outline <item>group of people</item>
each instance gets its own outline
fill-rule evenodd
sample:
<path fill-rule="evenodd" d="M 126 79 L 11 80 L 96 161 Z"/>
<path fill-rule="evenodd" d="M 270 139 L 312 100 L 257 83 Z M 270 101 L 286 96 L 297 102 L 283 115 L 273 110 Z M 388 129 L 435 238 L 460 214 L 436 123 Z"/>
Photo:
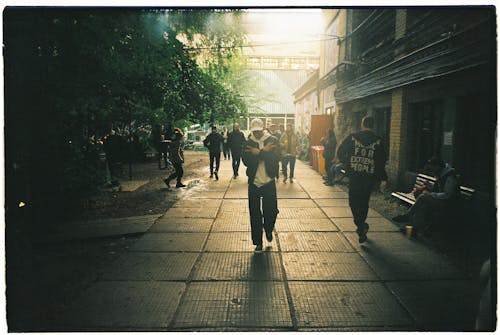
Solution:
<path fill-rule="evenodd" d="M 247 167 L 246 174 L 248 178 L 248 199 L 252 241 L 255 246 L 255 252 L 260 253 L 263 249 L 263 232 L 268 242 L 272 242 L 274 228 L 279 211 L 277 201 L 276 182 L 279 178 L 280 164 L 284 183 L 288 180 L 293 183 L 296 158 L 301 150 L 300 142 L 291 125 L 287 125 L 286 131 L 282 132 L 274 126 L 266 129 L 262 120 L 257 118 L 251 121 L 249 137 L 245 137 L 238 124 L 233 124 L 233 131 L 219 133 L 217 127 L 213 125 L 211 133 L 204 139 L 204 145 L 209 149 L 210 163 L 210 178 L 219 179 L 220 155 L 226 144 L 229 151 L 225 155 L 225 159 L 232 159 L 233 178 L 238 178 L 240 161 Z M 375 186 L 380 184 L 381 190 L 387 187 L 387 174 L 385 169 L 387 154 L 382 138 L 374 133 L 374 117 L 368 116 L 362 119 L 360 131 L 348 135 L 337 148 L 336 138 L 332 129 L 328 130 L 327 137 L 323 139 L 325 163 L 328 176 L 326 184 L 331 185 L 334 180 L 335 170 L 341 166 L 349 177 L 348 194 L 348 201 L 360 243 L 365 243 L 370 226 L 366 222 L 370 197 Z M 427 215 L 434 210 L 446 210 L 460 195 L 457 177 L 454 169 L 436 156 L 428 160 L 428 166 L 438 180 L 433 187 L 422 190 L 415 203 L 406 214 L 392 218 L 396 222 L 410 221 L 417 227 L 423 227 L 428 223 Z M 182 148 L 182 130 L 175 128 L 169 151 L 170 159 L 176 171 L 165 180 L 166 185 L 170 188 L 170 180 L 177 179 L 177 187 L 184 187 L 181 181 L 183 173 L 182 164 L 184 160 Z"/>

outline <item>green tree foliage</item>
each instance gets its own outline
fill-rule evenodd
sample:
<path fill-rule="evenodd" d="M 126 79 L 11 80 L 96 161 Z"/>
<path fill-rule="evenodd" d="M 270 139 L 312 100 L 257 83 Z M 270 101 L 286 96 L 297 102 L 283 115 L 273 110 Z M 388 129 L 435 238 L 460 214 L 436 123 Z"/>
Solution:
<path fill-rule="evenodd" d="M 105 134 L 111 126 L 118 127 L 130 134 L 153 124 L 183 125 L 229 119 L 235 113 L 245 113 L 246 107 L 243 97 L 245 82 L 241 74 L 240 46 L 244 38 L 237 12 L 208 10 L 77 9 L 73 8 L 7 8 L 4 12 L 4 24 L 6 103 L 6 166 L 24 166 L 28 176 L 27 185 L 33 185 L 30 195 L 46 188 L 44 181 L 49 178 L 53 183 L 52 190 L 58 194 L 79 194 L 95 187 L 103 181 L 95 140 Z M 15 168 L 6 172 L 19 175 Z M 33 180 L 39 181 L 40 185 L 34 185 Z"/>

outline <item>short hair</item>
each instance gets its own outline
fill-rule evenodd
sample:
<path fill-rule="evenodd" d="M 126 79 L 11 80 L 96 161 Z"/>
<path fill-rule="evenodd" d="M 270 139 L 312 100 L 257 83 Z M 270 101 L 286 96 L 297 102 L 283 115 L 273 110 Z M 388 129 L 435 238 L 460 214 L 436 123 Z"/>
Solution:
<path fill-rule="evenodd" d="M 212 128 L 212 130 L 217 129 L 217 126 L 213 125 Z"/>
<path fill-rule="evenodd" d="M 362 120 L 362 126 L 365 128 L 369 129 L 373 129 L 374 127 L 375 121 L 373 117 L 371 116 L 365 116 Z"/>

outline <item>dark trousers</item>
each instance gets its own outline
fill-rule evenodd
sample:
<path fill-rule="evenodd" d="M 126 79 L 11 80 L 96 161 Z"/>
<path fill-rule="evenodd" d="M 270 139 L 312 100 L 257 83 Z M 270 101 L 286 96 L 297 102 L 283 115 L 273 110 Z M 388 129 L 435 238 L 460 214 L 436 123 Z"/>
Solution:
<path fill-rule="evenodd" d="M 248 191 L 249 210 L 250 212 L 251 230 L 252 240 L 254 245 L 262 244 L 262 235 L 263 229 L 267 232 L 272 232 L 276 221 L 277 214 L 279 213 L 277 203 L 276 185 L 274 180 L 265 185 L 258 187 L 253 184 L 249 184 Z"/>
<path fill-rule="evenodd" d="M 229 159 L 231 158 L 231 154 L 229 149 L 229 145 L 227 143 L 223 143 L 223 151 L 224 159 Z"/>
<path fill-rule="evenodd" d="M 241 152 L 232 151 L 232 166 L 234 175 L 238 175 L 239 168 L 241 160 Z"/>
<path fill-rule="evenodd" d="M 285 178 L 287 178 L 288 174 L 287 173 L 287 166 L 289 162 L 290 164 L 290 178 L 294 178 L 294 170 L 296 161 L 296 157 L 294 156 L 284 156 L 282 160 L 282 167 L 283 171 L 282 171 Z"/>
<path fill-rule="evenodd" d="M 331 170 L 333 163 L 332 164 L 331 159 L 325 158 L 325 170 L 327 174 L 328 182 L 330 182 L 330 184 L 333 180 L 333 175 Z"/>
<path fill-rule="evenodd" d="M 349 177 L 349 205 L 353 214 L 354 222 L 357 227 L 357 233 L 363 232 L 365 225 L 365 221 L 367 217 L 369 206 L 369 201 L 370 197 L 375 181 L 373 177 L 369 176 L 358 176 L 354 175 Z"/>
<path fill-rule="evenodd" d="M 177 179 L 177 184 L 180 184 L 183 174 L 184 171 L 183 170 L 182 163 L 180 162 L 172 162 L 172 164 L 175 170 L 173 174 L 172 174 L 167 178 L 170 180 Z"/>
<path fill-rule="evenodd" d="M 219 171 L 220 163 L 220 151 L 216 152 L 211 152 L 209 153 L 210 157 L 210 174 L 212 175 L 214 171 L 214 159 L 216 164 L 215 168 L 215 172 L 217 172 Z"/>

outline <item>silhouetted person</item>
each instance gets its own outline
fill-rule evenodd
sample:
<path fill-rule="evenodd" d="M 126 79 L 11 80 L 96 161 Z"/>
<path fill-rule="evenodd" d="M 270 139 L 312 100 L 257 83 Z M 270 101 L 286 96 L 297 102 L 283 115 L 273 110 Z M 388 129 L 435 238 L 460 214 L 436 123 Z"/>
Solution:
<path fill-rule="evenodd" d="M 229 150 L 228 140 L 228 137 L 229 133 L 227 127 L 224 126 L 222 132 L 223 142 L 222 144 L 223 148 L 223 152 L 224 160 L 232 158 Z"/>
<path fill-rule="evenodd" d="M 370 116 L 362 118 L 361 127 L 361 131 L 349 135 L 341 144 L 338 150 L 338 156 L 345 168 L 349 179 L 349 205 L 351 209 L 359 238 L 359 243 L 365 242 L 367 238 L 367 233 L 369 229 L 369 225 L 365 222 L 369 207 L 369 201 L 372 190 L 377 181 L 387 181 L 387 174 L 385 170 L 385 164 L 387 159 L 385 149 L 381 138 L 373 132 L 374 122 L 374 118 Z"/>
<path fill-rule="evenodd" d="M 293 183 L 295 163 L 296 163 L 296 155 L 300 152 L 300 148 L 298 138 L 294 132 L 291 124 L 288 124 L 286 131 L 282 134 L 280 139 L 281 147 L 282 172 L 284 177 L 283 183 L 286 183 L 288 176 L 288 164 L 290 164 L 290 173 L 289 175 L 290 179 L 290 183 Z"/>
<path fill-rule="evenodd" d="M 247 166 L 248 186 L 248 196 L 251 226 L 252 243 L 256 245 L 255 252 L 259 254 L 263 250 L 262 233 L 264 228 L 268 242 L 272 242 L 273 237 L 272 233 L 274 228 L 278 211 L 275 179 L 279 164 L 279 160 L 276 154 L 276 149 L 279 144 L 277 139 L 264 130 L 264 125 L 262 119 L 254 119 L 251 123 L 251 132 L 246 143 L 246 148 L 242 155 L 243 163 Z"/>
<path fill-rule="evenodd" d="M 228 145 L 231 151 L 232 158 L 233 178 L 236 179 L 239 175 L 239 169 L 243 148 L 245 144 L 245 138 L 244 134 L 240 131 L 240 127 L 238 123 L 233 124 L 233 130 L 228 136 Z"/>
<path fill-rule="evenodd" d="M 205 138 L 203 142 L 204 146 L 208 148 L 209 152 L 210 162 L 210 178 L 213 178 L 214 174 L 217 181 L 219 178 L 218 173 L 220 165 L 220 160 L 221 146 L 223 142 L 223 138 L 221 134 L 218 133 L 216 125 L 212 127 L 212 132 Z M 214 160 L 216 165 L 214 171 Z"/>
<path fill-rule="evenodd" d="M 394 217 L 392 221 L 399 222 L 411 221 L 411 225 L 420 230 L 427 228 L 430 222 L 429 215 L 433 212 L 442 212 L 449 214 L 456 210 L 456 206 L 458 205 L 460 196 L 460 189 L 458 179 L 454 168 L 437 157 L 433 157 L 428 160 L 426 165 L 431 171 L 436 178 L 436 182 L 433 187 L 428 186 L 420 190 L 416 197 L 416 201 L 405 214 Z"/>
<path fill-rule="evenodd" d="M 183 144 L 183 132 L 178 128 L 174 128 L 174 133 L 169 148 L 169 152 L 170 160 L 175 170 L 175 172 L 168 177 L 164 181 L 168 188 L 170 188 L 170 180 L 177 179 L 176 188 L 186 187 L 186 185 L 182 184 L 183 170 L 184 157 L 182 148 Z"/>

